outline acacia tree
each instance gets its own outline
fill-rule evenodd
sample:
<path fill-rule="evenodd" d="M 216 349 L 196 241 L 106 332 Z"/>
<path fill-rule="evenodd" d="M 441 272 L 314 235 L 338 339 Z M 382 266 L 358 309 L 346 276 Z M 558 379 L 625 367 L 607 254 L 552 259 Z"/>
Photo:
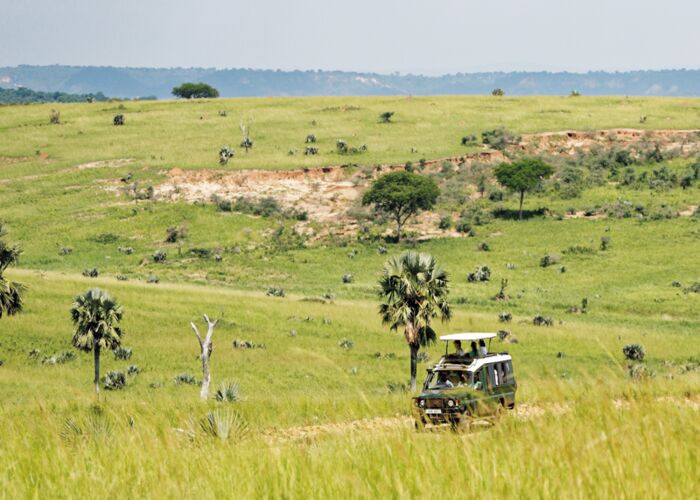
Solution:
<path fill-rule="evenodd" d="M 22 250 L 16 245 L 9 245 L 1 239 L 0 240 L 0 319 L 4 315 L 13 315 L 21 312 L 23 305 L 23 293 L 26 287 L 20 283 L 11 281 L 4 276 L 4 272 L 9 266 L 17 263 Z M 0 238 L 7 234 L 2 224 L 0 222 Z"/>
<path fill-rule="evenodd" d="M 383 274 L 379 282 L 379 297 L 385 301 L 380 305 L 379 312 L 383 323 L 389 325 L 392 330 L 403 329 L 405 339 L 410 349 L 410 361 L 411 391 L 416 389 L 417 357 L 420 347 L 436 341 L 436 334 L 429 324 L 438 314 L 443 322 L 451 319 L 451 310 L 447 300 L 448 291 L 448 274 L 439 267 L 434 257 L 426 253 L 407 252 L 391 258 L 385 264 Z"/>
<path fill-rule="evenodd" d="M 202 369 L 203 375 L 202 384 L 200 392 L 200 398 L 205 401 L 208 397 L 208 392 L 211 379 L 209 362 L 213 349 L 212 337 L 214 329 L 219 320 L 211 321 L 206 314 L 203 317 L 207 325 L 208 329 L 206 336 L 203 339 L 194 323 L 192 321 L 190 324 L 198 340 L 200 348 L 200 358 L 202 362 Z"/>
<path fill-rule="evenodd" d="M 519 219 L 522 219 L 523 204 L 525 192 L 531 191 L 540 185 L 543 179 L 550 177 L 553 172 L 553 168 L 539 159 L 529 158 L 525 158 L 511 163 L 502 163 L 495 168 L 494 173 L 499 183 L 510 190 L 520 194 L 519 211 Z"/>
<path fill-rule="evenodd" d="M 100 354 L 102 349 L 114 349 L 121 345 L 121 341 L 124 333 L 118 325 L 123 316 L 122 306 L 109 294 L 100 288 L 93 288 L 76 297 L 70 311 L 75 330 L 72 341 L 73 346 L 85 352 L 94 352 L 94 380 L 96 393 L 99 393 Z"/>
<path fill-rule="evenodd" d="M 405 171 L 399 171 L 386 174 L 378 178 L 372 185 L 368 191 L 363 194 L 362 205 L 374 205 L 376 211 L 387 214 L 395 220 L 397 227 L 397 241 L 400 242 L 402 227 L 408 218 L 422 210 L 428 210 L 434 206 L 440 192 L 438 187 L 432 179 Z"/>
<path fill-rule="evenodd" d="M 219 97 L 219 93 L 217 89 L 205 83 L 195 83 L 187 82 L 173 88 L 172 90 L 172 94 L 177 97 L 189 99 L 196 98 L 214 98 Z"/>

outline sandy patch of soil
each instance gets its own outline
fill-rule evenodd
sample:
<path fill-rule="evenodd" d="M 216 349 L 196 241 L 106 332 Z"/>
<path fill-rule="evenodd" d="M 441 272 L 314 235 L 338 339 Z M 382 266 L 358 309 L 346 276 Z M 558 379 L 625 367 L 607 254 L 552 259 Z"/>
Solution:
<path fill-rule="evenodd" d="M 79 170 L 91 169 L 100 168 L 118 168 L 132 163 L 136 160 L 125 158 L 120 159 L 104 160 L 96 161 L 80 164 L 72 168 Z"/>
<path fill-rule="evenodd" d="M 358 229 L 348 216 L 348 211 L 354 206 L 371 180 L 384 173 L 404 169 L 403 164 L 362 167 L 334 166 L 283 171 L 253 170 L 206 170 L 186 171 L 176 168 L 167 172 L 167 180 L 154 188 L 154 198 L 165 201 L 210 202 L 215 198 L 234 200 L 239 197 L 254 200 L 272 196 L 284 209 L 306 212 L 311 221 L 337 225 L 335 231 L 350 234 Z M 509 147 L 509 152 L 573 156 L 582 151 L 589 151 L 596 148 L 607 149 L 612 148 L 648 150 L 658 144 L 662 150 L 675 150 L 686 156 L 700 152 L 700 130 L 670 131 L 666 130 L 646 131 L 631 129 L 614 129 L 599 131 L 566 131 L 524 135 L 520 144 Z M 426 161 L 423 171 L 438 172 L 446 161 L 455 166 L 474 163 L 495 164 L 509 160 L 502 152 L 486 149 L 480 152 Z M 417 231 L 425 238 L 447 235 L 436 227 L 439 216 L 435 214 L 423 214 L 405 229 Z M 124 166 L 133 160 L 126 159 L 79 164 L 78 169 Z M 299 224 L 299 232 L 309 231 L 308 224 Z M 581 212 L 565 216 L 569 218 L 586 217 Z M 455 232 L 446 236 L 461 236 Z M 585 218 L 603 218 L 597 215 Z"/>

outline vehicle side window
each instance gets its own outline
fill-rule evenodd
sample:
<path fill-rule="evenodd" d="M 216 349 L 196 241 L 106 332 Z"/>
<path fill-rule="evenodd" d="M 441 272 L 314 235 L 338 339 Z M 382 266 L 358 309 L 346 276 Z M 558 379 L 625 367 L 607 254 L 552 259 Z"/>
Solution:
<path fill-rule="evenodd" d="M 486 365 L 483 369 L 484 375 L 484 379 L 487 380 L 487 387 L 492 387 L 496 385 L 496 380 L 495 382 L 494 374 L 493 365 Z"/>
<path fill-rule="evenodd" d="M 510 383 L 514 383 L 515 381 L 513 370 L 512 361 L 507 361 L 505 364 L 508 382 Z"/>

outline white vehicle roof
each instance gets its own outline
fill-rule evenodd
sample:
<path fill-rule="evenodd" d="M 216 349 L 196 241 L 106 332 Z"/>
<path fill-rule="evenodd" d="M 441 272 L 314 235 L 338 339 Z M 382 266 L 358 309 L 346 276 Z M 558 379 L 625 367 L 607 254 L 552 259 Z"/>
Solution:
<path fill-rule="evenodd" d="M 476 341 L 484 339 L 490 339 L 495 337 L 498 335 L 495 333 L 491 333 L 472 332 L 468 333 L 457 333 L 440 336 L 440 340 L 447 341 L 455 340 L 466 341 Z"/>
<path fill-rule="evenodd" d="M 508 354 L 490 354 L 485 357 L 474 359 L 469 365 L 463 364 L 465 365 L 447 362 L 442 364 L 435 365 L 433 369 L 436 371 L 444 371 L 461 370 L 476 371 L 485 365 L 507 361 L 511 361 L 512 357 Z"/>
<path fill-rule="evenodd" d="M 468 366 L 469 371 L 476 371 L 480 369 L 484 365 L 512 360 L 512 356 L 505 354 L 499 354 L 495 355 L 491 355 L 483 358 L 478 358 Z"/>

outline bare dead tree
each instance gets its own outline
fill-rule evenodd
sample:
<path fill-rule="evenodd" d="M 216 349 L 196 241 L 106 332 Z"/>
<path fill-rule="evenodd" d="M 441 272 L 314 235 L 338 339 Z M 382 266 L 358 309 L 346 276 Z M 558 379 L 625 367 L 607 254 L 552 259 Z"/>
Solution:
<path fill-rule="evenodd" d="M 200 357 L 202 361 L 202 368 L 203 376 L 200 394 L 200 398 L 205 401 L 208 397 L 208 393 L 211 380 L 209 361 L 213 350 L 212 336 L 218 320 L 211 322 L 207 314 L 203 315 L 203 316 L 208 328 L 206 336 L 203 340 L 195 324 L 191 321 L 191 326 L 196 336 L 200 346 L 201 353 Z"/>

